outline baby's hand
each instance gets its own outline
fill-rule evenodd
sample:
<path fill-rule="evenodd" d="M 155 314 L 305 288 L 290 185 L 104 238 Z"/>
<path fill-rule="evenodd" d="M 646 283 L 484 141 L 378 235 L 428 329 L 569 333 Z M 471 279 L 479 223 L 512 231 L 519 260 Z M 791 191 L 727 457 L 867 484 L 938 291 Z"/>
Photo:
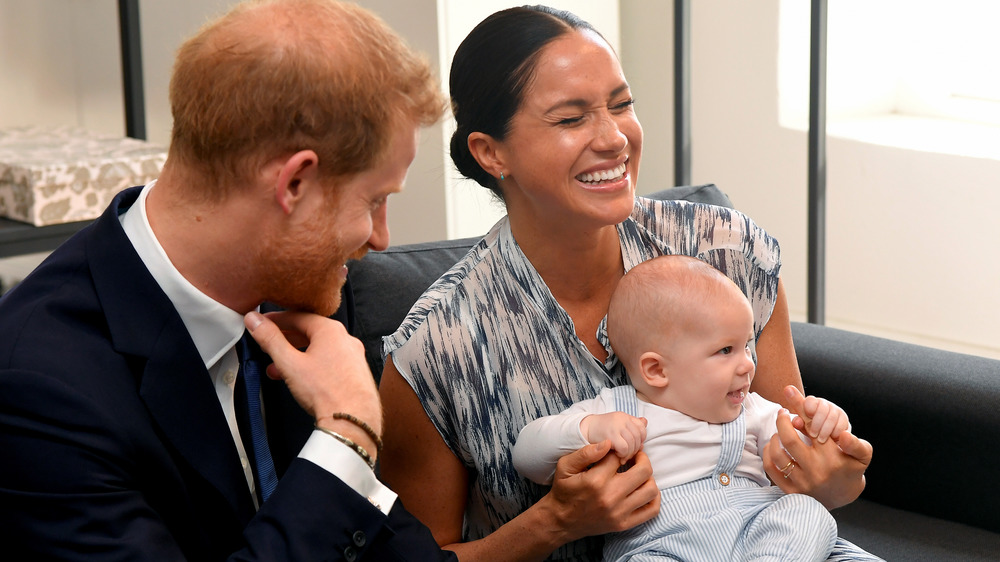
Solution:
<path fill-rule="evenodd" d="M 795 427 L 806 433 L 813 439 L 821 443 L 825 443 L 827 439 L 831 437 L 836 440 L 842 432 L 850 428 L 847 415 L 844 410 L 828 400 L 813 396 L 809 396 L 804 399 L 803 405 L 804 417 L 802 424 L 805 427 Z"/>
<path fill-rule="evenodd" d="M 599 443 L 605 440 L 611 441 L 613 450 L 623 464 L 634 456 L 640 449 L 645 439 L 647 420 L 643 418 L 639 418 L 620 412 L 608 412 L 610 413 L 588 415 L 581 421 L 580 428 L 583 435 L 589 443 Z"/>

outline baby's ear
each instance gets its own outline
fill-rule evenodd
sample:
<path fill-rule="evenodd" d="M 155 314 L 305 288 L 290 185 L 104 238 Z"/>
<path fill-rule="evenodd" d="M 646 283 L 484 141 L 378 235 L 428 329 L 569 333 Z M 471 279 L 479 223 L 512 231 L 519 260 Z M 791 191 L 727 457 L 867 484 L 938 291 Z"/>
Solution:
<path fill-rule="evenodd" d="M 656 388 L 664 388 L 668 385 L 669 379 L 666 362 L 661 354 L 653 351 L 647 351 L 640 356 L 639 361 L 639 366 L 640 374 L 644 381 L 650 386 Z"/>

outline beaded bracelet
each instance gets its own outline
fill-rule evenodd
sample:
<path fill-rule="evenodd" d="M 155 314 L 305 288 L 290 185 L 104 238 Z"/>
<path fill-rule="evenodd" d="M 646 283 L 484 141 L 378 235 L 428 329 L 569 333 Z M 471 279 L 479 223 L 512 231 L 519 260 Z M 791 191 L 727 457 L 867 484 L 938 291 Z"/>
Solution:
<path fill-rule="evenodd" d="M 376 446 L 377 453 L 381 453 L 383 446 L 382 440 L 372 427 L 364 421 L 348 413 L 336 412 L 316 419 L 317 423 L 321 420 L 330 417 L 328 418 L 343 420 L 350 422 L 365 432 L 369 436 Z"/>
<path fill-rule="evenodd" d="M 364 448 L 348 438 L 340 434 L 317 425 L 316 429 L 334 438 L 355 451 L 366 463 L 373 471 L 375 468 L 375 460 L 371 456 Z"/>

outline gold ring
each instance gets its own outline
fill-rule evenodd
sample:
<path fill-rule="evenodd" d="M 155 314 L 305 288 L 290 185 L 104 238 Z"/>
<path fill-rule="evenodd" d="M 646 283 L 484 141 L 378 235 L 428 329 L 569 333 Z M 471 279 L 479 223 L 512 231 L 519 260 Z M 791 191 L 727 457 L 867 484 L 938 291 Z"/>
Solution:
<path fill-rule="evenodd" d="M 796 465 L 794 460 L 790 460 L 784 467 L 779 470 L 783 475 L 785 479 L 789 478 L 791 473 L 794 469 Z"/>

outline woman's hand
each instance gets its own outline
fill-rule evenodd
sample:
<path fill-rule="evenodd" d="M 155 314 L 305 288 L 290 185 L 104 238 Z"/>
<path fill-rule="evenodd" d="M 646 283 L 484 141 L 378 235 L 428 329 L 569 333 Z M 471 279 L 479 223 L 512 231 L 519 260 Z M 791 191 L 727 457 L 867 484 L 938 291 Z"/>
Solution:
<path fill-rule="evenodd" d="M 634 465 L 624 472 L 618 472 L 621 465 L 617 456 L 611 450 L 611 441 L 605 441 L 582 448 L 561 458 L 558 463 L 551 491 L 537 504 L 549 510 L 557 526 L 566 535 L 564 543 L 587 536 L 625 530 L 651 519 L 660 511 L 660 493 L 652 477 L 652 468 L 646 454 L 641 450 L 634 456 Z"/>
<path fill-rule="evenodd" d="M 763 450 L 764 468 L 771 480 L 787 493 L 802 493 L 810 495 L 831 509 L 845 505 L 855 500 L 865 487 L 864 473 L 871 461 L 873 452 L 872 446 L 866 441 L 858 438 L 848 431 L 843 431 L 834 439 L 821 443 L 815 440 L 811 445 L 803 442 L 786 412 L 780 412 L 777 421 L 777 433 Z M 801 416 L 805 415 L 803 396 L 794 388 L 794 394 L 786 390 L 790 410 Z"/>

